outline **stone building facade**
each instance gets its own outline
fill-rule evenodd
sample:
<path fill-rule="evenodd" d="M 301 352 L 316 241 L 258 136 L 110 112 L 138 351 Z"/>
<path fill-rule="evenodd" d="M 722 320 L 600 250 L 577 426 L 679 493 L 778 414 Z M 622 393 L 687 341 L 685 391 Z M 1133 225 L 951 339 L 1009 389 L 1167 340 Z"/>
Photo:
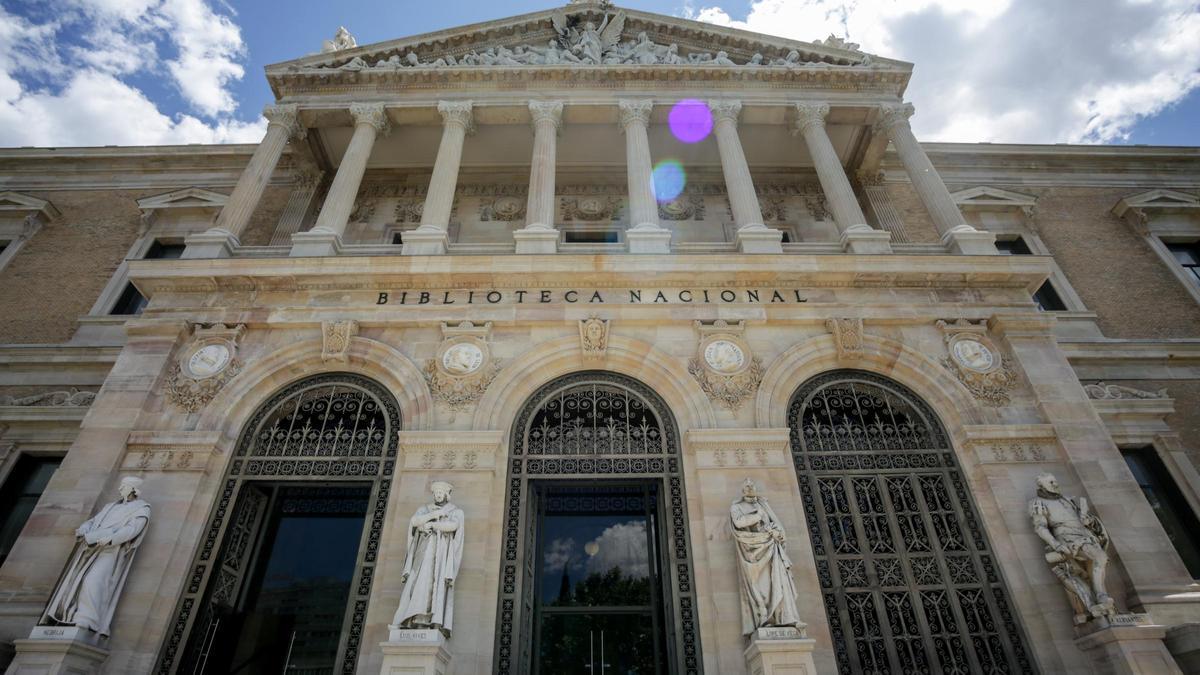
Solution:
<path fill-rule="evenodd" d="M 808 44 L 583 1 L 558 9 L 361 47 L 343 32 L 321 52 L 266 69 L 276 101 L 260 145 L 0 150 L 0 481 L 6 518 L 0 572 L 0 660 L 13 672 L 264 672 L 280 666 L 312 672 L 712 672 L 1200 672 L 1200 595 L 1196 522 L 1200 481 L 1200 149 L 918 143 L 903 98 L 913 65 L 869 54 L 834 37 Z M 153 511 L 106 637 L 48 624 L 43 612 L 76 546 L 75 527 L 116 497 L 121 477 L 135 475 Z M 745 636 L 729 508 L 752 479 L 784 527 L 804 632 Z M 392 630 L 416 512 L 434 481 L 448 481 L 465 519 L 451 633 Z M 1114 617 L 1078 616 L 1029 514 L 1042 473 L 1104 524 Z"/>

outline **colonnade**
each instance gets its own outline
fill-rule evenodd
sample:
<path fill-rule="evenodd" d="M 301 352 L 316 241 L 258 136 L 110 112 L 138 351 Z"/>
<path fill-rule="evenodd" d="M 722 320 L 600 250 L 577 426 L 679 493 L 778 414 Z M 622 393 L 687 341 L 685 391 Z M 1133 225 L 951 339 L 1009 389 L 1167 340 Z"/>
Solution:
<path fill-rule="evenodd" d="M 188 238 L 185 258 L 225 257 L 234 250 L 289 140 L 303 138 L 307 130 L 300 124 L 297 104 L 267 106 L 268 129 L 212 229 Z M 951 254 L 995 254 L 994 236 L 969 226 L 908 124 L 914 108 L 908 104 L 882 105 L 874 130 L 890 139 L 913 186 Z M 349 109 L 355 128 L 313 228 L 293 235 L 292 256 L 337 255 L 376 138 L 389 132 L 391 125 L 384 103 L 351 103 Z M 827 102 L 794 102 L 793 132 L 803 137 L 839 234 L 844 252 L 874 254 L 891 252 L 890 233 L 870 228 L 824 124 L 831 108 Z M 434 255 L 447 253 L 449 223 L 466 137 L 474 130 L 474 104 L 470 101 L 442 101 L 436 104 L 444 125 L 419 228 L 402 233 L 403 255 Z M 707 102 L 735 225 L 739 253 L 782 253 L 782 232 L 765 226 L 738 129 L 742 103 L 728 98 Z M 617 100 L 619 127 L 625 138 L 630 226 L 625 234 L 628 251 L 635 253 L 669 253 L 671 233 L 659 223 L 648 134 L 654 102 L 647 99 Z M 562 123 L 564 101 L 534 100 L 528 103 L 534 131 L 525 225 L 514 233 L 516 254 L 555 253 L 560 235 L 555 228 L 555 188 L 556 138 Z"/>

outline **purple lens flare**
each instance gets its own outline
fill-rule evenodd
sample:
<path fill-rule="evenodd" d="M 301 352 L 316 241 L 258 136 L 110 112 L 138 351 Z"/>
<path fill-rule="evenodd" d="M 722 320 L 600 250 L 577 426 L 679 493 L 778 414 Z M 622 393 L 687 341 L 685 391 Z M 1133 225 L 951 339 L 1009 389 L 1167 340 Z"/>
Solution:
<path fill-rule="evenodd" d="M 686 174 L 680 162 L 673 160 L 664 160 L 654 167 L 652 174 L 652 183 L 656 198 L 660 203 L 674 200 L 681 194 L 686 183 Z"/>
<path fill-rule="evenodd" d="M 713 122 L 711 112 L 706 104 L 702 101 L 694 99 L 685 99 L 678 102 L 671 108 L 668 118 L 669 127 L 672 133 L 680 142 L 692 144 L 702 141 L 712 132 Z"/>

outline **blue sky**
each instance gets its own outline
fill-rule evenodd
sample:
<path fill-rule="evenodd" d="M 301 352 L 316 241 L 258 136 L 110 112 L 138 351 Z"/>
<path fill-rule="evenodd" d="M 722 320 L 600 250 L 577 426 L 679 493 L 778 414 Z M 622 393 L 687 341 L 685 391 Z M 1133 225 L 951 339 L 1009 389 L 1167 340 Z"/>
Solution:
<path fill-rule="evenodd" d="M 922 140 L 1013 142 L 1084 142 L 1200 145 L 1200 8 L 1194 0 L 996 0 L 966 3 L 956 0 L 627 0 L 619 5 L 804 40 L 816 40 L 832 33 L 862 44 L 862 50 L 917 64 L 907 97 L 917 106 L 914 129 Z M 549 8 L 549 2 L 460 0 L 453 2 L 376 1 L 74 0 L 0 0 L 0 146 L 252 142 L 260 138 L 265 124 L 258 112 L 272 97 L 262 74 L 264 65 L 312 53 L 343 24 L 364 44 Z"/>

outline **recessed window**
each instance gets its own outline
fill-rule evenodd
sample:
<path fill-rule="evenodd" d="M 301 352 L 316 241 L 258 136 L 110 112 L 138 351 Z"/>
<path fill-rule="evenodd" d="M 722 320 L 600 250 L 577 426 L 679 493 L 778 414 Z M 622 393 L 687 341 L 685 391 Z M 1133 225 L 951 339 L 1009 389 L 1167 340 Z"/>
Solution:
<path fill-rule="evenodd" d="M 7 241 L 0 241 L 0 254 L 1 252 L 2 254 L 9 244 L 9 242 Z"/>
<path fill-rule="evenodd" d="M 136 315 L 141 314 L 148 302 L 147 300 L 132 283 L 127 283 L 125 288 L 110 312 L 113 315 Z"/>
<path fill-rule="evenodd" d="M 1166 246 L 1180 266 L 1186 271 L 1193 280 L 1200 282 L 1200 241 L 1195 241 L 1191 242 L 1166 242 Z"/>
<path fill-rule="evenodd" d="M 177 259 L 181 258 L 185 248 L 185 244 L 179 243 L 165 243 L 156 239 L 144 256 L 145 259 Z"/>
<path fill-rule="evenodd" d="M 1012 239 L 997 239 L 995 243 L 997 249 L 1001 254 L 1012 255 L 1031 255 L 1032 253 L 1028 246 L 1020 236 Z"/>
<path fill-rule="evenodd" d="M 1200 578 L 1200 543 L 1196 540 L 1200 531 L 1200 523 L 1153 447 L 1123 448 L 1121 452 L 1143 493 L 1193 578 Z"/>
<path fill-rule="evenodd" d="M 782 236 L 781 243 L 786 244 L 791 242 L 790 234 L 787 230 L 782 231 Z"/>
<path fill-rule="evenodd" d="M 8 479 L 0 490 L 0 565 L 4 562 L 50 479 L 62 460 L 58 457 L 37 457 L 24 455 L 19 458 Z"/>
<path fill-rule="evenodd" d="M 1066 311 L 1067 307 L 1051 283 L 1047 280 L 1032 296 L 1040 311 Z M 997 239 L 995 243 L 998 252 L 1003 255 L 1032 255 L 1032 251 L 1021 236 L 1009 239 Z"/>
<path fill-rule="evenodd" d="M 564 234 L 564 239 L 565 243 L 597 244 L 619 243 L 619 233 L 615 230 L 599 230 L 577 231 L 567 230 Z"/>
<path fill-rule="evenodd" d="M 402 245 L 403 243 L 402 232 L 395 232 L 392 236 L 391 243 L 394 245 Z"/>

